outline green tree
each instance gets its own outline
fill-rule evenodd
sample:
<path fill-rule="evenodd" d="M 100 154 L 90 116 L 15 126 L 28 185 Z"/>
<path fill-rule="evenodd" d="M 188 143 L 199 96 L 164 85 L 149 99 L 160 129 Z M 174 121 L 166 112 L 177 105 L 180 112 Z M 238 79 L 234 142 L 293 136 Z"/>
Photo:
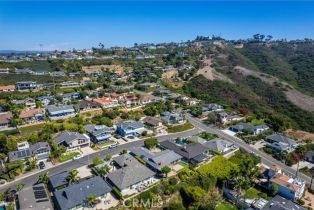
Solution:
<path fill-rule="evenodd" d="M 104 162 L 99 156 L 95 156 L 92 161 L 93 162 L 92 165 L 94 166 L 102 164 Z"/>
<path fill-rule="evenodd" d="M 42 183 L 46 185 L 48 184 L 49 178 L 49 174 L 50 173 L 46 172 L 42 174 L 41 174 L 38 179 L 37 183 Z"/>
<path fill-rule="evenodd" d="M 169 175 L 167 174 L 171 172 L 171 168 L 168 166 L 166 165 L 161 168 L 161 172 L 167 177 Z"/>
<path fill-rule="evenodd" d="M 98 201 L 96 195 L 89 195 L 86 200 L 87 206 L 94 207 L 95 205 L 95 203 L 96 205 Z"/>
<path fill-rule="evenodd" d="M 69 185 L 70 185 L 79 181 L 80 177 L 79 179 L 78 173 L 80 173 L 75 169 L 71 171 L 70 172 L 67 178 L 68 184 Z"/>
<path fill-rule="evenodd" d="M 158 143 L 158 142 L 157 138 L 149 138 L 148 140 L 147 138 L 144 142 L 144 144 L 147 149 L 151 149 L 155 147 Z"/>
<path fill-rule="evenodd" d="M 17 184 L 16 185 L 16 190 L 19 191 L 24 187 L 24 185 L 20 183 L 19 183 Z"/>
<path fill-rule="evenodd" d="M 180 191 L 180 193 L 182 197 L 183 201 L 186 205 L 184 206 L 188 206 L 192 204 L 193 203 L 197 203 L 205 196 L 206 192 L 201 188 L 197 186 L 185 186 L 187 187 L 183 187 Z"/>
<path fill-rule="evenodd" d="M 277 194 L 279 187 L 278 189 L 278 185 L 274 184 L 271 184 L 270 189 L 272 195 L 274 196 Z"/>
<path fill-rule="evenodd" d="M 221 196 L 217 193 L 215 192 L 211 192 L 209 193 L 205 196 L 204 197 L 200 202 L 200 204 L 198 210 L 214 210 L 218 207 L 217 206 L 221 200 Z"/>

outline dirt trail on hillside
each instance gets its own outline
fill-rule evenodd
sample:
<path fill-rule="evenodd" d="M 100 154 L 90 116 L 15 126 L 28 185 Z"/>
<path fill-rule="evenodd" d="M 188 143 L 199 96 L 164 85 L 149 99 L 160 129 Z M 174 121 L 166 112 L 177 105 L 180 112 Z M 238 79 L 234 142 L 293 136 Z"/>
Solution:
<path fill-rule="evenodd" d="M 283 92 L 285 93 L 288 100 L 297 106 L 304 110 L 309 111 L 314 111 L 314 97 L 313 97 L 306 95 L 299 91 L 293 88 L 292 86 L 285 82 L 281 81 L 276 77 L 263 73 L 248 69 L 240 66 L 236 66 L 234 69 L 240 73 L 246 76 L 250 75 L 259 78 L 264 82 L 271 85 L 274 85 L 274 83 L 278 83 L 282 85 L 286 90 Z"/>
<path fill-rule="evenodd" d="M 228 77 L 218 72 L 213 68 L 211 67 L 212 63 L 212 61 L 210 58 L 205 60 L 204 61 L 205 66 L 197 71 L 196 75 L 202 75 L 207 79 L 211 81 L 216 80 L 221 80 L 226 81 L 232 83 L 233 83 Z"/>

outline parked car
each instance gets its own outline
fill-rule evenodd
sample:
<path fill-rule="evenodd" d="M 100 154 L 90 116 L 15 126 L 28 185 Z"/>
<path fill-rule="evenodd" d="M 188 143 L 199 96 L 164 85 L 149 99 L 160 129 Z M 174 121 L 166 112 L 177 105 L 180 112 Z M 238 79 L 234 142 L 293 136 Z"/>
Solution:
<path fill-rule="evenodd" d="M 40 169 L 44 169 L 45 167 L 45 163 L 42 161 L 39 162 L 39 167 Z"/>
<path fill-rule="evenodd" d="M 79 154 L 75 156 L 74 155 L 73 160 L 77 160 L 77 159 L 81 158 L 81 155 Z"/>
<path fill-rule="evenodd" d="M 119 145 L 115 144 L 113 144 L 109 146 L 109 149 L 112 149 L 117 147 Z"/>

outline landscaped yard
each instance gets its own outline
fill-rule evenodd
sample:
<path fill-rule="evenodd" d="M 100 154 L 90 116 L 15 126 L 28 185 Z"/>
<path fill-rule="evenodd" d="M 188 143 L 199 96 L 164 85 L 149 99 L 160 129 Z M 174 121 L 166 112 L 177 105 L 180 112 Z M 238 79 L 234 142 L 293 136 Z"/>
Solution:
<path fill-rule="evenodd" d="M 233 205 L 225 201 L 221 202 L 217 207 L 216 210 L 237 210 L 237 208 Z"/>
<path fill-rule="evenodd" d="M 75 156 L 81 154 L 78 152 L 72 152 L 70 153 L 64 154 L 59 157 L 59 161 L 61 162 L 65 162 L 65 161 L 73 159 Z"/>
<path fill-rule="evenodd" d="M 208 141 L 212 140 L 213 139 L 217 138 L 217 135 L 215 134 L 210 133 L 206 132 L 201 132 L 203 133 L 198 134 L 199 137 L 204 139 Z"/>
<path fill-rule="evenodd" d="M 116 143 L 117 142 L 111 141 L 107 141 L 109 142 L 105 142 L 96 144 L 96 146 L 94 147 L 102 149 Z"/>
<path fill-rule="evenodd" d="M 168 127 L 168 133 L 175 133 L 184 131 L 189 130 L 193 128 L 193 125 L 188 122 L 186 123 L 181 125 L 171 126 Z"/>
<path fill-rule="evenodd" d="M 254 199 L 258 197 L 259 197 L 259 195 L 261 192 L 256 189 L 252 187 L 248 189 L 245 194 L 244 197 L 248 199 Z"/>

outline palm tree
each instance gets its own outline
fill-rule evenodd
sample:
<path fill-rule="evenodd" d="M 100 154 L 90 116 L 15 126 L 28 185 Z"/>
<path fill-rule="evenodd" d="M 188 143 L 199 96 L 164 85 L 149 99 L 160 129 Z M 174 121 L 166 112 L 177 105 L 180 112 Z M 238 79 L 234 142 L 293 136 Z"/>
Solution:
<path fill-rule="evenodd" d="M 47 185 L 48 184 L 49 176 L 48 172 L 44 172 L 46 173 L 41 174 L 38 179 L 37 183 L 42 183 Z"/>
<path fill-rule="evenodd" d="M 80 178 L 79 179 L 78 172 L 75 168 L 74 170 L 70 171 L 70 172 L 67 178 L 68 184 L 71 185 L 73 183 L 78 182 Z"/>
<path fill-rule="evenodd" d="M 94 207 L 95 204 L 97 204 L 97 199 L 96 195 L 89 195 L 86 200 L 87 205 L 91 207 Z"/>
<path fill-rule="evenodd" d="M 103 165 L 105 166 L 100 167 L 98 171 L 101 176 L 104 176 L 109 173 L 110 167 L 107 165 Z"/>

